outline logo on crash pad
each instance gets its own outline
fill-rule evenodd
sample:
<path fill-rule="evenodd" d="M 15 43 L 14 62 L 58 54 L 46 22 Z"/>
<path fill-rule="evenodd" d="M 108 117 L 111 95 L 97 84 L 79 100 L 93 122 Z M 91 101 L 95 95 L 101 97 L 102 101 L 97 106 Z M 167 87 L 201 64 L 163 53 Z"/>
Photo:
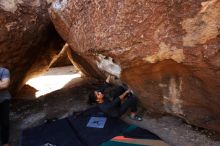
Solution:
<path fill-rule="evenodd" d="M 87 122 L 87 127 L 96 128 L 104 128 L 107 118 L 105 117 L 91 117 L 89 120 L 88 124 Z"/>
<path fill-rule="evenodd" d="M 43 146 L 57 146 L 49 143 L 47 143 L 42 145 Z"/>

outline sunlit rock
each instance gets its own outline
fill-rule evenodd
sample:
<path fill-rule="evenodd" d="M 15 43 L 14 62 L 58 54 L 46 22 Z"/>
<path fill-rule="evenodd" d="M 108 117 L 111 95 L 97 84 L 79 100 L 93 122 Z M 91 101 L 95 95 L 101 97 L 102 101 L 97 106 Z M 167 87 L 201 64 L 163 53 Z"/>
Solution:
<path fill-rule="evenodd" d="M 120 66 L 120 76 L 123 81 L 127 83 L 138 96 L 143 106 L 154 112 L 166 113 L 181 117 L 192 124 L 220 132 L 220 94 L 219 90 L 220 84 L 220 19 L 220 0 L 175 1 L 171 0 L 149 1 L 138 1 L 132 0 L 122 1 L 104 0 L 100 1 L 96 0 L 92 1 L 78 0 L 69 1 L 63 0 L 53 2 L 49 10 L 53 22 L 57 30 L 64 40 L 66 40 L 74 52 L 88 63 L 82 66 L 87 69 L 87 64 L 92 68 L 88 74 L 100 74 L 104 67 L 100 68 L 100 56 L 104 56 L 113 60 L 115 65 Z M 112 74 L 112 70 L 107 67 L 106 71 Z"/>

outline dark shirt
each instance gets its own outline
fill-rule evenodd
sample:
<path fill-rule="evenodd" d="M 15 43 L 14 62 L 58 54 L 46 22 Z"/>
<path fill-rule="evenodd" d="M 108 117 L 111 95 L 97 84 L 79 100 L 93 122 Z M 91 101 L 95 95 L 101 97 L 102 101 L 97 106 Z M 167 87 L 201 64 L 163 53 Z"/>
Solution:
<path fill-rule="evenodd" d="M 117 97 L 112 101 L 107 98 L 104 99 L 104 102 L 98 105 L 101 110 L 102 111 L 106 114 L 111 117 L 118 117 L 119 115 L 119 109 L 120 99 L 121 98 Z"/>
<path fill-rule="evenodd" d="M 113 85 L 109 83 L 105 82 L 104 84 L 99 87 L 98 87 L 97 91 L 99 91 L 103 93 L 104 93 L 104 91 L 108 88 L 112 87 Z"/>
<path fill-rule="evenodd" d="M 98 105 L 101 110 L 106 114 L 111 117 L 118 117 L 120 112 L 119 113 L 120 105 L 120 100 L 119 96 L 126 90 L 121 86 L 117 86 L 115 87 L 109 83 L 106 83 L 106 81 L 104 85 L 100 87 L 98 91 L 102 92 L 103 93 L 104 93 L 104 102 Z M 108 92 L 106 92 L 104 91 L 108 90 Z M 112 88 L 109 90 L 107 89 Z"/>

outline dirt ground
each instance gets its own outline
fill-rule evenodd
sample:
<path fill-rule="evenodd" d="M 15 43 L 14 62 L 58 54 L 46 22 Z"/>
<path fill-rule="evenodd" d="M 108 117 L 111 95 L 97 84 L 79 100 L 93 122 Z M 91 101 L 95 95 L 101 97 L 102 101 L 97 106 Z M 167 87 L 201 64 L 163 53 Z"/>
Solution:
<path fill-rule="evenodd" d="M 29 128 L 44 123 L 45 120 L 51 118 L 63 118 L 69 115 L 75 111 L 83 110 L 89 107 L 87 101 L 88 95 L 93 88 L 97 85 L 97 81 L 86 78 L 78 78 L 71 81 L 63 88 L 59 90 L 55 91 L 35 100 L 13 100 L 12 102 L 10 118 L 11 118 L 11 139 L 10 137 L 11 146 L 18 146 L 21 136 L 22 129 Z M 193 126 L 186 124 L 185 122 L 178 118 L 170 116 L 154 116 L 150 113 L 145 110 L 143 111 L 144 119 L 142 122 L 138 122 L 132 121 L 125 115 L 121 118 L 125 121 L 146 129 L 154 133 L 164 140 L 167 143 L 173 146 L 220 146 L 219 136 L 212 132 Z M 33 92 L 35 90 L 28 90 Z M 34 95 L 30 93 L 29 96 Z"/>

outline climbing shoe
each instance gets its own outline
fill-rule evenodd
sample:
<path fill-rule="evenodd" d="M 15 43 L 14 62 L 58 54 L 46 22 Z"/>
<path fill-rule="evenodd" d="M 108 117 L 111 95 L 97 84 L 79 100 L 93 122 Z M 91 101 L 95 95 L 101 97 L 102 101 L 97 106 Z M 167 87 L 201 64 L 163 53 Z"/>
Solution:
<path fill-rule="evenodd" d="M 142 121 L 143 119 L 141 116 L 137 115 L 132 115 L 134 116 L 130 115 L 129 114 L 129 118 L 136 121 Z"/>

